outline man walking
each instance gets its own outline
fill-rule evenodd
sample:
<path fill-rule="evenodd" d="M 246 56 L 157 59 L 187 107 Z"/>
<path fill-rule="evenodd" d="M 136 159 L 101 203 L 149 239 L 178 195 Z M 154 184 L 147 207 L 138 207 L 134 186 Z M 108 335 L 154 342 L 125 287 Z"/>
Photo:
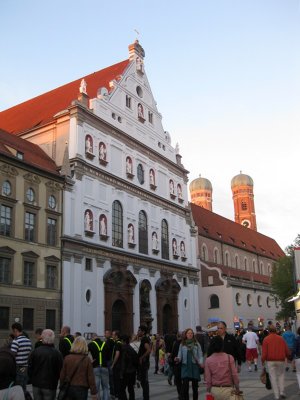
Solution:
<path fill-rule="evenodd" d="M 268 369 L 273 390 L 275 398 L 275 400 L 283 399 L 287 398 L 284 392 L 284 376 L 285 358 L 288 358 L 289 354 L 289 350 L 287 345 L 283 338 L 276 333 L 276 327 L 273 325 L 269 325 L 269 335 L 263 340 L 262 347 L 262 364 L 266 361 Z"/>
<path fill-rule="evenodd" d="M 28 372 L 33 388 L 33 394 L 34 400 L 54 400 L 56 397 L 56 392 L 61 369 L 63 364 L 63 358 L 61 354 L 54 346 L 55 333 L 49 329 L 42 330 L 41 339 L 41 344 L 33 351 L 29 357 L 28 368 Z"/>
<path fill-rule="evenodd" d="M 15 355 L 16 360 L 17 372 L 15 381 L 15 385 L 21 385 L 25 394 L 26 391 L 26 386 L 28 378 L 28 361 L 29 355 L 32 349 L 32 345 L 30 339 L 24 335 L 22 325 L 19 323 L 13 323 L 12 326 L 12 332 L 15 338 L 11 344 L 11 350 Z"/>
<path fill-rule="evenodd" d="M 218 327 L 217 333 L 223 340 L 223 351 L 228 354 L 232 355 L 235 360 L 236 363 L 238 364 L 237 367 L 238 372 L 240 372 L 241 366 L 241 352 L 239 344 L 233 335 L 227 333 L 227 326 L 225 322 L 221 320 L 218 324 L 217 329 Z M 207 357 L 209 357 L 212 353 L 210 345 L 207 351 Z"/>
<path fill-rule="evenodd" d="M 138 354 L 139 358 L 139 365 L 138 372 L 140 381 L 143 391 L 143 400 L 149 400 L 149 386 L 148 373 L 150 365 L 149 359 L 151 351 L 150 340 L 147 334 L 147 326 L 141 325 L 138 330 L 138 335 L 141 341 L 139 350 Z"/>
<path fill-rule="evenodd" d="M 74 339 L 73 335 L 71 335 L 71 330 L 69 326 L 63 326 L 61 329 L 59 345 L 59 350 L 64 358 L 68 355 L 69 355 L 72 343 L 73 343 Z"/>
<path fill-rule="evenodd" d="M 109 400 L 109 392 L 110 388 L 109 383 L 109 373 L 108 366 L 110 354 L 108 344 L 104 341 L 101 340 L 99 336 L 95 333 L 93 336 L 91 341 L 88 346 L 89 351 L 92 357 L 94 375 L 98 394 L 97 393 L 97 398 L 100 399 L 100 387 L 102 388 L 103 394 L 101 397 L 102 400 Z"/>
<path fill-rule="evenodd" d="M 248 364 L 248 371 L 250 372 L 252 371 L 251 364 L 254 359 L 254 368 L 256 372 L 257 370 L 258 351 L 259 339 L 257 335 L 253 330 L 253 325 L 249 323 L 248 328 L 248 332 L 245 334 L 243 336 L 242 342 L 246 344 L 246 360 Z"/>

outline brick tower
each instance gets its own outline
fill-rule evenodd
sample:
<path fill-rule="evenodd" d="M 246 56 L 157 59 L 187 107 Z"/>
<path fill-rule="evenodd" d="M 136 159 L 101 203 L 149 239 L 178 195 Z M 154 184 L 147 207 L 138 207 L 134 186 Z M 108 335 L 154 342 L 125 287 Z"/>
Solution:
<path fill-rule="evenodd" d="M 235 176 L 231 181 L 231 189 L 232 191 L 234 204 L 235 222 L 241 224 L 246 227 L 250 228 L 257 231 L 256 219 L 254 202 L 253 185 L 253 181 L 251 177 L 240 172 L 240 174 Z"/>
<path fill-rule="evenodd" d="M 206 209 L 210 211 L 212 211 L 212 187 L 211 182 L 207 179 L 200 176 L 197 178 L 190 183 L 189 187 L 191 198 L 191 202 Z"/>

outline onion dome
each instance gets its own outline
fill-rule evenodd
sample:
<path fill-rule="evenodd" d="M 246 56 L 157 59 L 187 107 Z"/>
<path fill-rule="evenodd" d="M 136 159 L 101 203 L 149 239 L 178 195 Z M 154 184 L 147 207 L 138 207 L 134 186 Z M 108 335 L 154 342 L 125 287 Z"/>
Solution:
<path fill-rule="evenodd" d="M 207 190 L 212 191 L 212 186 L 211 182 L 207 179 L 200 176 L 198 176 L 200 177 L 195 179 L 190 183 L 189 188 L 190 192 L 192 192 L 202 190 Z"/>
<path fill-rule="evenodd" d="M 231 188 L 235 187 L 236 186 L 253 186 L 253 182 L 252 178 L 248 175 L 244 174 L 241 172 L 239 172 L 241 173 L 232 178 L 231 183 Z"/>

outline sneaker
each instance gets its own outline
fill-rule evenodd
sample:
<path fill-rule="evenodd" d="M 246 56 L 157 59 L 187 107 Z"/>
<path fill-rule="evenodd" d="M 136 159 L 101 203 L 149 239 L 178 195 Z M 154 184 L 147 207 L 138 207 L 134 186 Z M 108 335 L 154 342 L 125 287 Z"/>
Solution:
<path fill-rule="evenodd" d="M 293 372 L 296 372 L 296 369 L 294 367 Z"/>
<path fill-rule="evenodd" d="M 282 399 L 286 399 L 286 395 L 285 394 L 281 394 L 280 397 Z"/>
<path fill-rule="evenodd" d="M 248 369 L 248 372 L 252 372 L 252 370 L 250 366 Z"/>
<path fill-rule="evenodd" d="M 285 370 L 286 372 L 289 371 L 289 367 L 286 367 Z"/>
<path fill-rule="evenodd" d="M 257 364 L 255 364 L 255 371 L 257 371 Z"/>

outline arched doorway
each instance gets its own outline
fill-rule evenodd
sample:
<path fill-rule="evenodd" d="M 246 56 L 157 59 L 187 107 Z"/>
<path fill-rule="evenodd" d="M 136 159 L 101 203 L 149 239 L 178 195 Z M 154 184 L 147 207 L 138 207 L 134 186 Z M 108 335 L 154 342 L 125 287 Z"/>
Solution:
<path fill-rule="evenodd" d="M 112 308 L 112 330 L 119 330 L 121 333 L 123 328 L 126 324 L 126 322 L 124 319 L 127 313 L 126 311 L 126 307 L 123 301 L 121 300 L 116 300 L 113 305 Z"/>
<path fill-rule="evenodd" d="M 155 288 L 156 288 L 157 304 L 157 329 L 158 333 L 170 333 L 173 331 L 178 330 L 178 295 L 181 289 L 179 283 L 174 279 L 170 279 L 163 277 L 157 281 Z"/>
<path fill-rule="evenodd" d="M 138 282 L 130 271 L 126 270 L 126 266 L 122 265 L 113 265 L 111 269 L 106 272 L 104 276 L 105 300 L 105 306 L 104 310 L 105 316 L 105 329 L 114 330 L 120 330 L 121 333 L 131 335 L 133 331 L 133 300 L 134 288 Z"/>
<path fill-rule="evenodd" d="M 169 333 L 173 332 L 173 320 L 172 309 L 170 305 L 168 304 L 166 304 L 163 308 L 163 315 L 162 319 L 163 329 L 163 333 Z"/>

